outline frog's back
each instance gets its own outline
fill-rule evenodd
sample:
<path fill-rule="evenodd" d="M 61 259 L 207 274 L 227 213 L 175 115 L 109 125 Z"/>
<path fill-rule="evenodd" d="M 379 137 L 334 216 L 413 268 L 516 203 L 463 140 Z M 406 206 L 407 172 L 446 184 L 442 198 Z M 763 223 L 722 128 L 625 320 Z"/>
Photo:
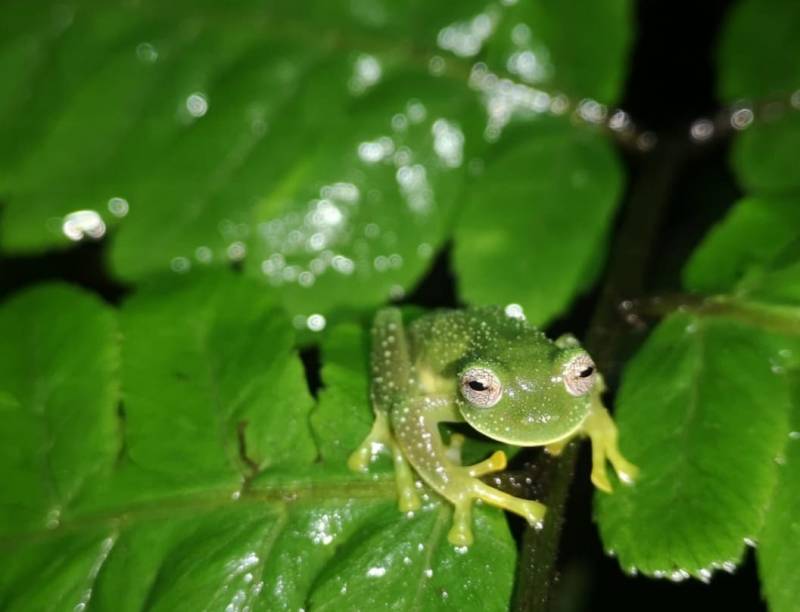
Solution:
<path fill-rule="evenodd" d="M 544 341 L 549 343 L 542 332 L 528 324 L 525 320 L 508 316 L 501 306 L 482 306 L 455 310 L 435 310 L 413 321 L 409 326 L 409 337 L 411 341 L 414 362 L 421 363 L 437 373 L 449 373 L 466 356 L 478 353 L 499 354 L 507 353 L 510 346 L 523 345 Z"/>

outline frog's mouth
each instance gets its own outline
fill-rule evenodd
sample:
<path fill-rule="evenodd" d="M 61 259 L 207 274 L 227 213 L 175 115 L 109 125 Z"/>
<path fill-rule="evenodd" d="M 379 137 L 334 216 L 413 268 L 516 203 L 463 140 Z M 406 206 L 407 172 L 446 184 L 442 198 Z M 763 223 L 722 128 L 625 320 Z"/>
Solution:
<path fill-rule="evenodd" d="M 496 432 L 488 429 L 475 422 L 466 415 L 464 417 L 469 425 L 485 436 L 503 443 L 521 447 L 531 447 L 544 446 L 568 440 L 577 434 L 583 426 L 588 417 L 588 413 L 571 428 L 565 431 L 548 435 L 541 435 L 538 437 L 531 431 L 526 432 L 520 429 L 519 432 L 513 432 L 506 434 Z M 547 432 L 535 432 L 541 434 L 543 434 Z"/>

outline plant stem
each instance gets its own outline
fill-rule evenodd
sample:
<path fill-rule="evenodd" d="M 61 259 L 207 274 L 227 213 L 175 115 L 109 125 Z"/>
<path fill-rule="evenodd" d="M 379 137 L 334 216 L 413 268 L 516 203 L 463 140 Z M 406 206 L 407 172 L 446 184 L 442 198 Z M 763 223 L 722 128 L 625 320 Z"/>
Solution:
<path fill-rule="evenodd" d="M 659 228 L 670 199 L 673 185 L 689 154 L 689 144 L 683 139 L 663 141 L 644 159 L 626 199 L 621 225 L 613 239 L 613 247 L 602 290 L 591 321 L 585 344 L 608 380 L 615 381 L 619 371 L 621 340 L 627 331 L 619 306 L 625 299 L 638 296 L 644 292 L 646 276 Z M 546 462 L 542 477 L 549 485 L 543 500 L 548 508 L 544 529 L 538 530 L 529 527 L 525 529 L 519 562 L 513 608 L 518 611 L 541 612 L 548 610 L 556 575 L 556 564 L 567 499 L 576 464 L 578 444 L 570 444 L 564 451 L 559 460 Z"/>
<path fill-rule="evenodd" d="M 637 302 L 631 306 L 635 316 L 661 318 L 677 310 L 704 316 L 715 316 L 733 319 L 740 323 L 768 331 L 790 336 L 800 336 L 800 310 L 797 306 L 759 301 L 746 294 L 740 295 L 719 295 L 708 297 L 700 295 L 676 293 L 651 297 Z"/>

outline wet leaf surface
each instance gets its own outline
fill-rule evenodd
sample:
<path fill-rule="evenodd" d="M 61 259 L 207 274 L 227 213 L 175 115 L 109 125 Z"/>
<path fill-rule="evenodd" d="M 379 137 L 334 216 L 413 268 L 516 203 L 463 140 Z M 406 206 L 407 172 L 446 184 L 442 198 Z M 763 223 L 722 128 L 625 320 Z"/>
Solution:
<path fill-rule="evenodd" d="M 762 583 L 762 590 L 772 609 L 776 612 L 789 612 L 795 608 L 800 587 L 800 578 L 796 570 L 800 555 L 800 549 L 797 545 L 800 540 L 800 478 L 798 474 L 800 467 L 800 418 L 797 379 L 795 374 L 794 383 L 794 406 L 791 416 L 791 427 L 786 448 L 779 458 L 778 480 L 773 498 L 766 517 L 765 527 L 759 538 L 758 549 L 759 572 Z"/>
<path fill-rule="evenodd" d="M 525 3 L 469 1 L 456 6 L 418 2 L 242 2 L 227 4 L 100 3 L 86 0 L 72 4 L 9 2 L 3 6 L 0 63 L 12 93 L 0 103 L 0 139 L 11 144 L 0 153 L 0 191 L 6 204 L 0 246 L 13 253 L 31 252 L 112 234 L 111 263 L 120 278 L 137 281 L 169 268 L 178 273 L 244 260 L 245 271 L 276 289 L 299 326 L 313 314 L 328 316 L 339 309 L 370 307 L 408 292 L 430 266 L 432 256 L 453 236 L 453 221 L 464 219 L 456 236 L 459 270 L 474 270 L 462 283 L 464 299 L 476 302 L 497 301 L 494 290 L 523 306 L 537 323 L 549 319 L 583 289 L 618 196 L 619 171 L 598 128 L 619 91 L 629 39 L 629 2 Z M 464 254 L 480 241 L 475 219 L 487 219 L 509 239 L 508 249 L 491 254 L 493 259 L 521 270 L 520 277 L 498 277 L 490 286 L 474 278 L 481 273 Z M 519 252 L 535 237 L 543 253 L 556 252 L 548 267 L 526 264 Z M 500 136 L 540 143 L 516 148 L 512 156 L 495 151 Z M 507 230 L 525 208 L 537 211 L 535 226 Z M 562 224 L 551 212 L 561 208 L 579 221 Z M 554 237 L 558 229 L 570 233 L 564 244 Z M 563 198 L 552 185 L 567 188 Z M 535 295 L 551 296 L 541 304 Z"/>
<path fill-rule="evenodd" d="M 622 189 L 613 147 L 601 135 L 582 132 L 559 122 L 552 122 L 501 140 L 487 159 L 482 175 L 473 183 L 463 213 L 456 223 L 454 261 L 460 293 L 469 302 L 482 304 L 501 303 L 518 303 L 529 320 L 539 323 L 552 319 L 569 303 L 576 290 L 585 286 L 601 267 L 606 237 Z"/>
<path fill-rule="evenodd" d="M 784 367 L 798 345 L 729 319 L 676 313 L 661 323 L 626 369 L 615 406 L 623 452 L 641 469 L 640 479 L 630 488 L 619 483 L 613 496 L 597 495 L 596 511 L 605 547 L 617 554 L 623 569 L 680 580 L 691 575 L 708 581 L 714 569 L 734 570 L 744 551 L 746 540 L 756 541 L 776 483 L 778 458 L 788 437 L 791 402 L 790 379 Z"/>
<path fill-rule="evenodd" d="M 478 508 L 475 546 L 463 552 L 446 543 L 451 509 L 432 497 L 413 518 L 397 511 L 390 464 L 378 462 L 371 476 L 357 476 L 344 469 L 344 457 L 355 436 L 368 426 L 362 339 L 356 327 L 333 331 L 325 348 L 324 392 L 320 407 L 315 409 L 294 351 L 291 325 L 272 297 L 253 281 L 231 275 L 206 274 L 189 282 L 155 283 L 124 304 L 119 314 L 79 290 L 50 285 L 17 295 L 0 312 L 5 354 L 0 371 L 0 408 L 4 416 L 2 476 L 10 484 L 0 498 L 0 605 L 9 611 L 47 607 L 139 610 L 255 609 L 344 608 L 458 609 L 477 600 L 487 610 L 507 609 L 516 553 L 502 512 Z M 313 432 L 308 418 L 314 409 Z"/>

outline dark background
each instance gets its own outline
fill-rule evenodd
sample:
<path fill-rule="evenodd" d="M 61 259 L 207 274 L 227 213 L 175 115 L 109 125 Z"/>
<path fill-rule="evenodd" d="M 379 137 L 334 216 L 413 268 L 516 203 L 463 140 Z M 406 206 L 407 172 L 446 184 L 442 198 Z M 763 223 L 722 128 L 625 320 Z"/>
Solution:
<path fill-rule="evenodd" d="M 619 106 L 629 112 L 640 128 L 654 131 L 661 141 L 666 138 L 688 138 L 690 122 L 700 117 L 713 117 L 722 110 L 715 95 L 715 55 L 718 33 L 733 2 L 722 0 L 683 1 L 641 0 L 636 7 L 637 29 L 625 91 Z M 592 488 L 588 476 L 591 467 L 584 447 L 577 469 L 565 522 L 554 609 L 565 612 L 569 610 L 708 610 L 718 608 L 749 611 L 763 610 L 752 551 L 735 575 L 717 571 L 709 585 L 692 580 L 679 583 L 624 575 L 615 560 L 604 554 L 591 515 Z M 664 292 L 677 289 L 681 264 L 703 235 L 740 193 L 727 165 L 729 142 L 725 137 L 709 145 L 698 146 L 673 183 L 665 216 L 652 252 L 659 254 L 648 266 L 648 291 Z M 63 279 L 96 291 L 113 304 L 119 302 L 129 290 L 111 279 L 103 266 L 104 243 L 83 243 L 67 250 L 36 257 L 0 257 L 0 299 L 23 287 L 49 279 Z M 457 306 L 457 302 L 446 249 L 425 279 L 405 301 L 430 307 Z M 554 333 L 566 330 L 583 336 L 598 299 L 598 290 L 581 298 L 567 315 L 551 326 Z M 628 170 L 628 192 L 641 174 L 642 156 L 620 147 L 620 154 Z M 318 356 L 312 348 L 303 354 L 312 387 L 319 387 Z"/>
<path fill-rule="evenodd" d="M 644 0 L 637 4 L 638 35 L 635 42 L 624 96 L 620 104 L 642 128 L 654 130 L 661 138 L 687 138 L 692 121 L 701 117 L 713 117 L 723 110 L 715 94 L 716 83 L 715 56 L 720 29 L 734 2 L 724 0 L 682 1 Z M 687 611 L 720 609 L 754 611 L 767 609 L 760 597 L 755 561 L 751 549 L 737 573 L 716 572 L 708 585 L 691 579 L 678 583 L 641 577 L 629 577 L 622 573 L 616 560 L 604 554 L 591 515 L 590 461 L 584 447 L 573 485 L 563 534 L 560 582 L 554 607 L 558 610 L 680 610 Z M 727 163 L 730 141 L 724 138 L 708 146 L 698 146 L 679 173 L 669 196 L 668 208 L 653 252 L 658 254 L 649 266 L 648 283 L 650 291 L 661 292 L 677 289 L 681 265 L 702 236 L 740 194 Z M 640 167 L 640 159 L 621 151 L 628 167 L 629 189 L 635 183 Z M 577 309 L 591 308 L 596 296 L 589 296 Z M 586 325 L 587 316 L 563 322 Z"/>

